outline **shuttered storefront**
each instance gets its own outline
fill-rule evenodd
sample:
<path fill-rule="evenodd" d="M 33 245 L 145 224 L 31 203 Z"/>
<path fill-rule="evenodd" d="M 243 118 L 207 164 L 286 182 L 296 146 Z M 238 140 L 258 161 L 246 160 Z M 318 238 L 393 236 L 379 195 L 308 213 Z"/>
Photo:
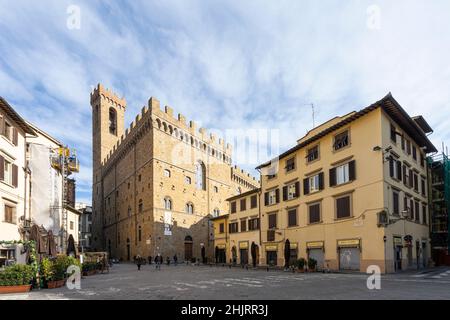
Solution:
<path fill-rule="evenodd" d="M 266 256 L 266 264 L 276 266 L 277 264 L 277 253 L 278 247 L 275 245 L 267 245 L 265 246 Z"/>
<path fill-rule="evenodd" d="M 248 263 L 249 257 L 248 246 L 248 242 L 241 242 L 240 244 L 239 242 L 240 258 L 240 264 L 243 265 L 247 265 Z"/>
<path fill-rule="evenodd" d="M 321 271 L 324 267 L 324 242 L 320 241 L 317 242 L 311 242 L 307 243 L 307 244 L 308 259 L 313 259 L 317 261 L 317 269 Z"/>
<path fill-rule="evenodd" d="M 353 239 L 349 240 L 338 240 L 339 262 L 339 269 L 341 270 L 360 271 L 360 259 L 361 255 L 360 240 L 358 239 Z"/>

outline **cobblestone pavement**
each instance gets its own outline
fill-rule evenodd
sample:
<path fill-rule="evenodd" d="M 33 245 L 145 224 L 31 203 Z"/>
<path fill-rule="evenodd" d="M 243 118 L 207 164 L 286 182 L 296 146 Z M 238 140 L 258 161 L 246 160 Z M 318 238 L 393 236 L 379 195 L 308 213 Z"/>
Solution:
<path fill-rule="evenodd" d="M 441 268 L 418 272 L 411 272 L 382 276 L 381 283 L 381 290 L 368 290 L 367 285 L 368 274 L 350 274 L 332 273 L 328 274 L 316 273 L 303 274 L 278 271 L 248 270 L 238 268 L 199 266 L 163 266 L 161 271 L 155 270 L 154 266 L 144 265 L 139 273 L 136 266 L 131 264 L 120 264 L 113 267 L 109 274 L 100 274 L 83 278 L 81 284 L 81 290 L 68 290 L 67 288 L 36 290 L 26 294 L 0 295 L 0 300 L 29 299 L 33 300 L 100 299 L 130 299 L 134 300 L 145 299 L 163 299 L 167 300 L 178 299 L 192 299 L 213 300 L 220 299 L 231 300 L 250 299 L 255 300 L 278 299 L 435 299 L 450 299 L 450 268 Z"/>

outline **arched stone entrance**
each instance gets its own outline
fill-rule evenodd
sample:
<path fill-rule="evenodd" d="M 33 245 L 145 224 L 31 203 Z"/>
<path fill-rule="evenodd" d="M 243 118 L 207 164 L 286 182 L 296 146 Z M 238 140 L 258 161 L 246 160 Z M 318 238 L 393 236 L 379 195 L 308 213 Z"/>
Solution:
<path fill-rule="evenodd" d="M 185 261 L 192 261 L 193 255 L 193 238 L 190 236 L 186 236 L 184 241 L 185 251 Z"/>

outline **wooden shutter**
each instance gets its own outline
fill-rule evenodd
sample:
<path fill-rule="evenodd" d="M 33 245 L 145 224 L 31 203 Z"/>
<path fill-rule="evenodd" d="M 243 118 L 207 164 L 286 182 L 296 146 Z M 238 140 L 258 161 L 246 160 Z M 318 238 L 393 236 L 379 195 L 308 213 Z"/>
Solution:
<path fill-rule="evenodd" d="M 0 134 L 3 135 L 4 135 L 5 130 L 5 126 L 4 119 L 3 117 L 0 117 Z"/>
<path fill-rule="evenodd" d="M 413 182 L 414 184 L 413 177 L 414 179 L 413 175 L 413 172 L 410 168 L 409 171 L 409 186 L 410 188 L 413 187 Z"/>
<path fill-rule="evenodd" d="M 267 191 L 264 195 L 264 200 L 265 206 L 268 206 L 269 204 L 269 194 Z"/>
<path fill-rule="evenodd" d="M 304 186 L 304 195 L 308 195 L 309 193 L 309 178 L 306 178 L 306 180 L 305 178 L 303 182 Z"/>
<path fill-rule="evenodd" d="M 394 175 L 394 160 L 392 156 L 390 156 L 389 159 L 389 167 L 390 177 L 392 177 L 393 179 Z"/>
<path fill-rule="evenodd" d="M 5 164 L 4 157 L 0 155 L 0 180 L 4 181 L 4 166 Z"/>
<path fill-rule="evenodd" d="M 355 160 L 354 160 L 349 163 L 349 179 L 350 181 L 354 181 L 356 178 L 356 167 L 355 163 L 356 164 Z"/>
<path fill-rule="evenodd" d="M 405 165 L 403 165 L 403 182 L 406 186 L 407 184 L 407 169 Z"/>
<path fill-rule="evenodd" d="M 319 173 L 319 190 L 323 190 L 324 188 L 324 172 L 320 172 L 322 173 Z"/>
<path fill-rule="evenodd" d="M 295 184 L 295 197 L 299 197 L 300 195 L 300 182 L 297 181 Z"/>
<path fill-rule="evenodd" d="M 329 180 L 330 184 L 330 187 L 336 186 L 336 168 L 332 168 L 332 170 L 331 168 L 329 172 L 330 174 Z"/>
<path fill-rule="evenodd" d="M 288 198 L 288 186 L 284 186 L 283 189 L 283 201 L 286 201 Z"/>
<path fill-rule="evenodd" d="M 276 203 L 279 203 L 280 201 L 280 192 L 278 191 L 281 191 L 277 188 L 275 191 L 276 195 Z"/>
<path fill-rule="evenodd" d="M 16 189 L 18 186 L 18 168 L 17 166 L 13 164 L 12 167 L 12 184 Z"/>
<path fill-rule="evenodd" d="M 13 141 L 12 141 L 15 146 L 19 145 L 18 144 L 18 130 L 15 128 L 13 128 Z"/>
<path fill-rule="evenodd" d="M 402 165 L 400 161 L 396 161 L 397 169 L 397 179 L 401 181 L 402 179 Z"/>

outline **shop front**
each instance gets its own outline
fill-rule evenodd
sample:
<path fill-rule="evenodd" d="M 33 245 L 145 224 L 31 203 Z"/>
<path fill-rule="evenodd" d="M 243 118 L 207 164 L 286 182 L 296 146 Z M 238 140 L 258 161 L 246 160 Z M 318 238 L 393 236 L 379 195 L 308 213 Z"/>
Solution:
<path fill-rule="evenodd" d="M 265 246 L 266 256 L 266 264 L 270 266 L 276 266 L 277 264 L 277 256 L 278 246 L 276 245 L 267 245 Z"/>
<path fill-rule="evenodd" d="M 249 245 L 248 241 L 244 241 L 239 243 L 240 260 L 240 264 L 243 265 L 247 265 L 249 261 Z"/>
<path fill-rule="evenodd" d="M 314 242 L 310 242 L 306 243 L 307 249 L 308 260 L 313 259 L 317 261 L 317 269 L 321 271 L 324 267 L 324 242 L 322 241 L 318 241 Z"/>
<path fill-rule="evenodd" d="M 339 269 L 349 271 L 360 271 L 361 261 L 361 239 L 347 239 L 345 240 L 338 240 L 337 245 L 339 256 Z"/>

